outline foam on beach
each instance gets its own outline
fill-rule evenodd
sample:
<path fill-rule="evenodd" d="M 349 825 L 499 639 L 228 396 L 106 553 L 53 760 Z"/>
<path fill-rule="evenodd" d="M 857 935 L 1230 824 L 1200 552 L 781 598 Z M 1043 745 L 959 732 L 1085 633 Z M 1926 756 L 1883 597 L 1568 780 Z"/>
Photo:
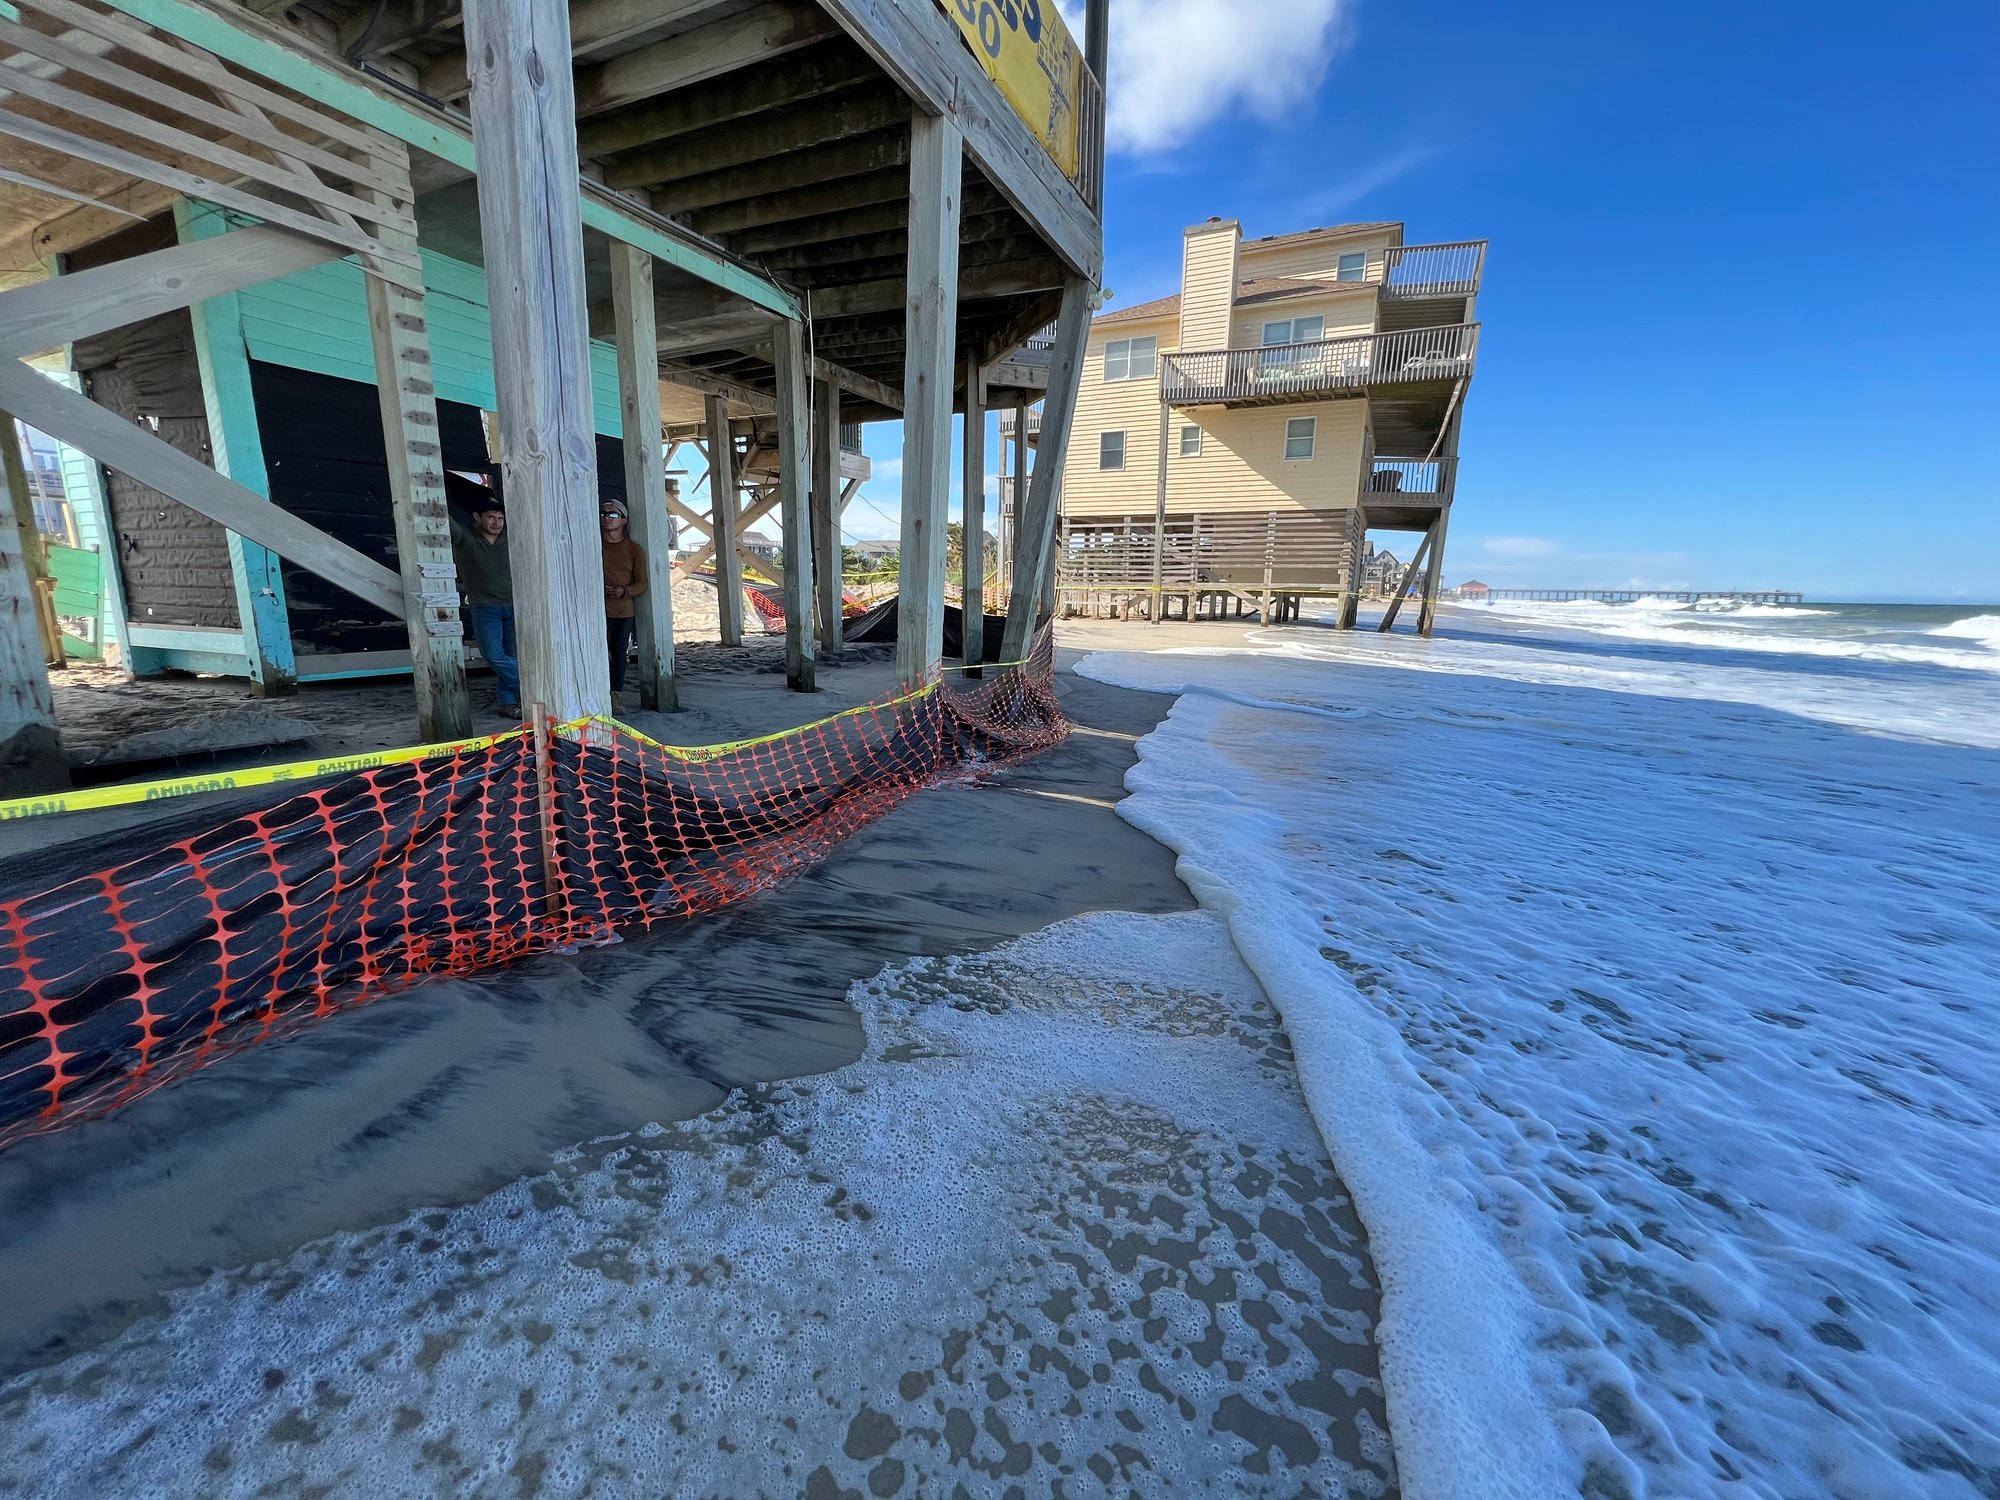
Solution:
<path fill-rule="evenodd" d="M 1546 646 L 1481 627 L 1479 639 L 1426 641 L 1303 631 L 1261 632 L 1247 650 L 1094 655 L 1078 671 L 1107 683 L 1185 694 L 1141 748 L 1119 811 L 1172 847 L 1204 907 L 1217 912 L 1284 1015 L 1309 1103 L 1369 1232 L 1384 1289 L 1379 1347 L 1405 1495 L 1973 1497 L 2000 1492 L 2000 1050 L 1993 1025 L 2000 1000 L 2000 756 L 1990 680 L 1933 671 L 1906 684 L 1833 672 L 1807 655 L 1766 671 L 1568 637 Z"/>
<path fill-rule="evenodd" d="M 570 1151 L 555 1169 L 465 1207 L 311 1245 L 288 1259 L 216 1276 L 93 1351 L 0 1387 L 0 1492 L 46 1497 L 160 1494 L 515 1495 L 1160 1494 L 1385 1496 L 1394 1483 L 1371 1333 L 1375 1289 L 1360 1232 L 1298 1093 L 1283 1031 L 1216 919 L 1199 913 L 1079 917 L 985 955 L 900 964 L 852 990 L 869 1032 L 864 1060 L 832 1074 L 738 1093 L 709 1115 Z"/>

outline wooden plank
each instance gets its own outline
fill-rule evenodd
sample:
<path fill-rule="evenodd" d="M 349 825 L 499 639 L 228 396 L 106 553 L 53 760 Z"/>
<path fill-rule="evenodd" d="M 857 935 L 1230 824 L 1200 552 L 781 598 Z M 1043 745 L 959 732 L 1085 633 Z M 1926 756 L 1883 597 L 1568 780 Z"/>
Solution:
<path fill-rule="evenodd" d="M 905 201 L 908 181 L 903 172 L 886 172 L 878 175 L 842 179 L 784 192 L 764 194 L 689 213 L 688 220 L 695 229 L 706 235 L 731 235 L 739 231 L 874 204 Z"/>
<path fill-rule="evenodd" d="M 253 390 L 238 293 L 230 291 L 191 304 L 189 311 L 214 468 L 270 505 L 268 478 Z M 238 615 L 244 636 L 243 670 L 260 696 L 283 696 L 297 692 L 296 670 L 280 555 L 232 530 L 227 545 Z M 227 236 L 226 222 L 219 211 L 183 198 L 174 203 L 174 221 L 182 247 L 196 248 Z"/>
<path fill-rule="evenodd" d="M 901 194 L 878 202 L 785 220 L 731 234 L 731 243 L 738 253 L 764 258 L 778 252 L 803 256 L 810 262 L 826 244 L 872 235 L 894 233 L 898 245 L 907 249 L 907 201 Z M 775 269 L 784 263 L 774 257 L 764 262 Z"/>
<path fill-rule="evenodd" d="M 351 121 L 232 73 L 216 57 L 242 62 L 227 46 L 227 33 L 249 34 L 233 22 L 173 0 L 160 4 L 107 2 L 114 11 L 124 11 L 132 20 L 100 13 L 68 0 L 35 0 L 33 9 L 68 26 L 112 42 L 123 51 L 170 68 L 172 75 L 220 88 L 307 128 L 316 135 L 370 155 L 380 154 L 379 143 Z M 197 44 L 210 56 L 191 58 L 145 29 L 146 25 Z M 265 73 L 273 81 L 297 88 L 295 82 Z M 312 99 L 316 97 L 308 89 L 297 89 Z"/>
<path fill-rule="evenodd" d="M 1092 288 L 1080 278 L 1073 278 L 1064 288 L 1035 463 L 1025 506 L 1017 504 L 1016 574 L 1011 595 L 1005 642 L 1005 660 L 1023 659 L 1039 625 L 1047 593 L 1054 583 L 1053 560 L 1058 489 L 1070 435 L 1090 323 Z"/>
<path fill-rule="evenodd" d="M 713 82 L 706 87 L 649 99 L 613 114 L 584 122 L 579 129 L 579 151 L 586 159 L 664 142 L 674 137 L 724 124 L 879 79 L 878 69 L 844 48 L 796 58 L 783 69 L 749 69 Z M 643 6 L 651 0 L 633 0 Z"/>
<path fill-rule="evenodd" d="M 651 583 L 636 604 L 640 707 L 669 713 L 679 709 L 672 609 L 673 530 L 667 515 L 665 465 L 660 438 L 660 379 L 651 258 L 632 246 L 613 244 L 611 258 L 620 394 L 621 426 L 631 537 L 646 559 Z"/>
<path fill-rule="evenodd" d="M 957 28 L 932 0 L 821 0 L 842 27 L 930 113 L 950 117 L 962 133 L 965 149 L 1004 196 L 1043 234 L 1071 271 L 1096 284 L 1102 265 L 1102 226 L 1076 187 L 1062 173 L 964 45 Z"/>
<path fill-rule="evenodd" d="M 744 405 L 758 415 L 774 415 L 777 409 L 775 399 L 768 394 L 682 363 L 661 359 L 659 363 L 660 377 L 665 382 L 698 392 L 706 396 L 720 397 Z"/>
<path fill-rule="evenodd" d="M 530 0 L 470 0 L 465 11 L 472 125 L 483 167 L 477 178 L 506 490 L 523 701 L 542 704 L 560 722 L 610 712 L 591 378 L 571 69 L 543 61 L 569 58 L 567 9 Z"/>
<path fill-rule="evenodd" d="M 923 687 L 941 656 L 953 407 L 953 365 L 958 305 L 959 220 L 963 140 L 956 125 L 942 117 L 920 116 L 913 121 L 909 183 L 910 245 L 907 277 L 904 438 L 899 576 L 898 670 L 903 689 Z"/>
<path fill-rule="evenodd" d="M 214 202 L 338 245 L 392 259 L 398 258 L 377 238 L 351 232 L 316 217 L 206 178 L 59 128 L 34 121 L 0 108 L 0 134 L 176 190 L 183 195 Z"/>
<path fill-rule="evenodd" d="M 712 394 L 705 401 L 712 510 L 710 533 L 717 578 L 719 637 L 724 646 L 742 645 L 742 596 L 741 565 L 737 555 L 737 526 L 738 485 L 734 440 L 731 434 L 727 400 Z M 701 560 L 689 559 L 688 572 L 699 569 Z"/>
<path fill-rule="evenodd" d="M 371 274 L 363 278 L 385 448 L 420 736 L 428 743 L 453 739 L 471 733 L 471 710 L 466 681 L 459 585 L 450 534 L 425 293 L 420 277 L 413 286 Z"/>
<path fill-rule="evenodd" d="M 605 169 L 604 180 L 614 188 L 683 182 L 712 173 L 741 168 L 791 153 L 799 153 L 906 125 L 910 117 L 910 104 L 900 93 L 854 91 L 840 94 L 822 103 L 802 108 L 779 109 L 731 130 L 653 144 L 617 157 Z M 730 197 L 770 190 L 746 175 L 746 189 Z M 654 206 L 664 212 L 677 212 L 654 199 Z"/>
<path fill-rule="evenodd" d="M 633 38 L 697 16 L 715 7 L 724 0 L 579 0 L 570 10 L 573 67 L 601 52 L 611 50 Z M 464 98 L 469 88 L 465 54 L 456 51 L 424 66 L 419 75 L 419 87 L 432 97 L 454 103 Z"/>
<path fill-rule="evenodd" d="M 751 498 L 734 511 L 732 518 L 725 523 L 731 538 L 740 538 L 743 530 L 776 510 L 782 497 L 774 485 L 751 491 Z M 684 574 L 696 572 L 721 555 L 713 535 L 713 515 L 699 523 L 710 536 L 709 542 L 691 552 L 681 565 Z M 731 540 L 728 550 L 757 568 L 763 565 L 738 540 Z M 740 480 L 740 464 L 732 454 L 732 468 Z"/>
<path fill-rule="evenodd" d="M 136 424 L 124 420 L 13 359 L 0 359 L 0 404 L 44 432 L 311 571 L 391 615 L 402 616 L 400 583 L 390 570 L 225 477 Z"/>
<path fill-rule="evenodd" d="M 1439 513 L 1432 532 L 1433 544 L 1419 611 L 1418 634 L 1427 639 L 1432 636 L 1443 571 L 1443 559 L 1450 509 L 1447 505 Z"/>
<path fill-rule="evenodd" d="M 1436 532 L 1436 523 L 1432 527 L 1426 531 L 1418 549 L 1396 587 L 1383 617 L 1378 626 L 1378 633 L 1390 633 L 1409 588 L 1429 555 Z"/>
<path fill-rule="evenodd" d="M 0 357 L 17 357 L 78 340 L 316 266 L 339 256 L 339 248 L 277 227 L 259 225 L 227 232 L 0 293 Z"/>
<path fill-rule="evenodd" d="M 40 625 L 39 594 L 28 549 L 40 541 L 34 523 L 33 500 L 21 454 L 20 436 L 11 413 L 0 409 L 0 456 L 11 514 L 0 528 L 0 795 L 15 796 L 65 789 L 71 784 L 55 720 L 48 674 L 48 653 Z"/>
<path fill-rule="evenodd" d="M 652 205 L 660 212 L 676 215 L 767 193 L 781 192 L 896 168 L 907 163 L 909 149 L 906 131 L 891 130 L 808 149 L 768 157 L 751 164 L 659 183 L 651 191 Z"/>
<path fill-rule="evenodd" d="M 815 379 L 812 421 L 812 513 L 814 617 L 818 654 L 832 660 L 841 654 L 842 555 L 840 501 L 840 416 L 839 387 L 823 377 Z"/>
<path fill-rule="evenodd" d="M 780 328 L 774 344 L 774 366 L 778 413 L 778 489 L 781 497 L 783 550 L 782 600 L 786 618 L 786 657 L 788 686 L 799 693 L 817 691 L 814 615 L 811 473 L 812 434 L 803 328 L 789 323 Z"/>
<path fill-rule="evenodd" d="M 1010 602 L 1018 574 L 1016 559 L 1018 555 L 1021 519 L 1026 499 L 1025 482 L 1030 473 L 1028 418 L 1029 402 L 1026 396 L 1017 393 L 1014 408 L 1013 466 L 1012 515 L 1002 529 L 1001 566 L 1005 575 L 1004 581 Z"/>
<path fill-rule="evenodd" d="M 210 164 L 266 186 L 293 193 L 313 203 L 329 205 L 380 227 L 415 229 L 407 202 L 373 203 L 330 186 L 314 176 L 282 167 L 116 104 L 0 63 L 0 88 L 148 143 L 152 147 Z M 228 127 L 239 132 L 243 127 L 239 122 Z"/>
<path fill-rule="evenodd" d="M 145 216 L 101 201 L 97 198 L 46 182 L 31 175 L 5 167 L 0 167 L 0 181 L 23 187 L 135 222 L 145 223 Z"/>
<path fill-rule="evenodd" d="M 640 47 L 608 61 L 576 72 L 575 90 L 577 111 L 584 116 L 598 114 L 774 59 L 837 34 L 834 26 L 816 6 L 770 3 L 664 41 Z"/>

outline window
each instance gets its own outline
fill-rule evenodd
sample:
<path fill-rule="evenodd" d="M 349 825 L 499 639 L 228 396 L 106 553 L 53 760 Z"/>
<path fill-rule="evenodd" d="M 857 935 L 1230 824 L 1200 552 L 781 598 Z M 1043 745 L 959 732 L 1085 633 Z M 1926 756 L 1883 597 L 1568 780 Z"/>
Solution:
<path fill-rule="evenodd" d="M 1368 256 L 1366 251 L 1340 253 L 1337 263 L 1337 280 L 1345 282 L 1365 280 Z"/>
<path fill-rule="evenodd" d="M 1315 456 L 1316 440 L 1316 417 L 1291 418 L 1286 422 L 1284 456 L 1288 460 L 1310 460 Z"/>
<path fill-rule="evenodd" d="M 1101 470 L 1122 470 L 1125 466 L 1125 434 L 1122 430 L 1100 433 L 1100 451 L 1099 466 Z"/>
<path fill-rule="evenodd" d="M 1196 425 L 1183 426 L 1180 433 L 1180 454 L 1184 457 L 1200 456 L 1202 449 L 1202 429 Z"/>
<path fill-rule="evenodd" d="M 1157 343 L 1156 336 L 1110 341 L 1103 348 L 1103 377 L 1106 382 L 1150 378 L 1155 374 Z"/>
<path fill-rule="evenodd" d="M 1325 326 L 1324 316 L 1313 316 L 1286 320 L 1269 321 L 1263 325 L 1262 342 L 1265 347 L 1297 343 L 1315 342 L 1324 338 Z"/>

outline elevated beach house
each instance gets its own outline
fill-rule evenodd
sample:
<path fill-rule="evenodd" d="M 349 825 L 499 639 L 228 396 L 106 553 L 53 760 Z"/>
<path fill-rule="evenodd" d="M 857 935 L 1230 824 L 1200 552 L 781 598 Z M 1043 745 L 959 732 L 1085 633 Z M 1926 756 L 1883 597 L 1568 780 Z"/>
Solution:
<path fill-rule="evenodd" d="M 1151 614 L 1256 608 L 1265 619 L 1285 619 L 1306 598 L 1340 600 L 1342 625 L 1353 624 L 1372 529 L 1422 534 L 1400 596 L 1422 581 L 1419 628 L 1428 634 L 1439 586 L 1466 390 L 1474 370 L 1480 333 L 1474 312 L 1485 242 L 1407 245 L 1401 222 L 1349 224 L 1246 241 L 1237 220 L 1214 218 L 1185 230 L 1180 293 L 1100 315 L 1093 322 L 1063 479 L 1057 588 L 1066 607 Z"/>

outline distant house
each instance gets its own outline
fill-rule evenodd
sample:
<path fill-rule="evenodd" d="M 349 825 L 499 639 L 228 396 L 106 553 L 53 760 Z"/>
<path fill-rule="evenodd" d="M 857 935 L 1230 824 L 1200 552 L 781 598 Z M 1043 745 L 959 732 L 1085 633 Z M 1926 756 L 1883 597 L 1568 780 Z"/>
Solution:
<path fill-rule="evenodd" d="M 1491 591 L 1489 586 L 1477 580 L 1470 580 L 1458 586 L 1456 593 L 1460 599 L 1466 599 L 1484 601 L 1489 598 Z"/>
<path fill-rule="evenodd" d="M 865 569 L 872 570 L 900 552 L 900 540 L 864 540 L 849 544 L 849 550 L 858 556 Z"/>
<path fill-rule="evenodd" d="M 1367 542 L 1362 574 L 1361 592 L 1369 597 L 1387 597 L 1397 587 L 1405 566 L 1391 551 L 1375 547 L 1372 542 Z"/>

